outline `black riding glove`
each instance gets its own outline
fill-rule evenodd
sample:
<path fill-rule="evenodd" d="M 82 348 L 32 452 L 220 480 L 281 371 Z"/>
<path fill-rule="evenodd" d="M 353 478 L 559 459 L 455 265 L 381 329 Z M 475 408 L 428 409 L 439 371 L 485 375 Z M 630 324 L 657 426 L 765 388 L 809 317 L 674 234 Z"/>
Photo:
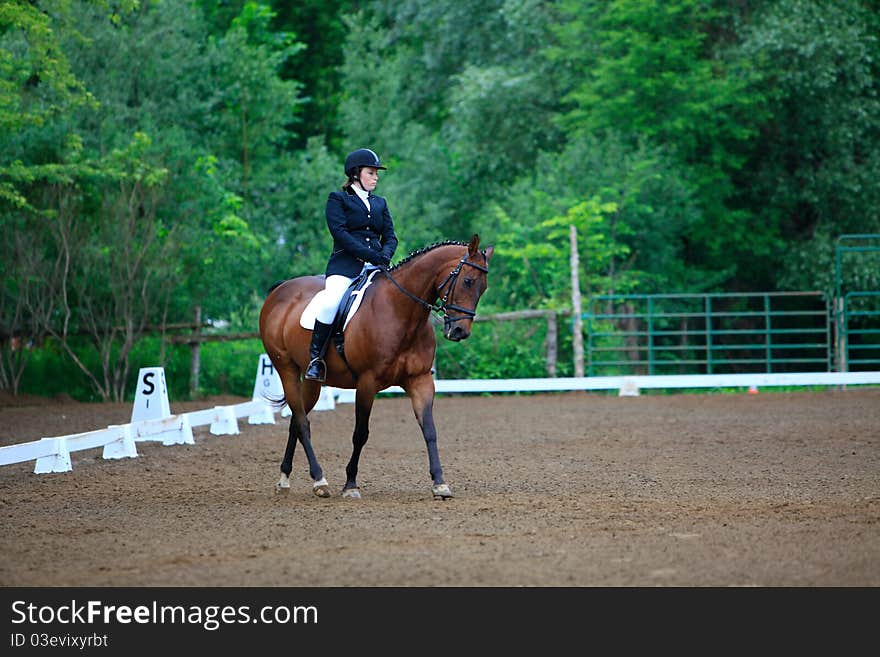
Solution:
<path fill-rule="evenodd" d="M 362 260 L 367 263 L 378 266 L 382 261 L 382 257 L 381 253 L 378 253 L 367 248 L 362 254 L 361 257 Z"/>

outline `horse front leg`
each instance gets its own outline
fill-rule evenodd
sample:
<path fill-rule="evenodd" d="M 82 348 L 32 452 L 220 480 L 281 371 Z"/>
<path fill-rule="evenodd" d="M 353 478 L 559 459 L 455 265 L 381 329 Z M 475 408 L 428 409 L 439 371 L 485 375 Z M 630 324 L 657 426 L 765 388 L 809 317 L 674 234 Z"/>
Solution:
<path fill-rule="evenodd" d="M 435 499 L 446 499 L 454 497 L 450 488 L 444 481 L 437 444 L 437 435 L 433 415 L 433 404 L 435 393 L 434 383 L 431 375 L 427 374 L 410 382 L 405 388 L 410 399 L 415 416 L 420 427 L 425 441 L 428 455 L 429 472 L 432 479 L 432 493 Z"/>
<path fill-rule="evenodd" d="M 307 414 L 303 413 L 301 419 L 299 440 L 302 445 L 308 459 L 309 465 L 309 474 L 313 481 L 313 491 L 316 496 L 324 498 L 331 498 L 331 491 L 312 447 L 310 433 L 310 425 Z"/>
<path fill-rule="evenodd" d="M 342 497 L 360 499 L 361 495 L 356 482 L 360 455 L 369 437 L 369 420 L 376 393 L 374 389 L 359 387 L 356 394 L 355 403 L 355 425 L 352 438 L 353 449 L 350 459 L 346 467 L 346 482 L 342 492 Z"/>

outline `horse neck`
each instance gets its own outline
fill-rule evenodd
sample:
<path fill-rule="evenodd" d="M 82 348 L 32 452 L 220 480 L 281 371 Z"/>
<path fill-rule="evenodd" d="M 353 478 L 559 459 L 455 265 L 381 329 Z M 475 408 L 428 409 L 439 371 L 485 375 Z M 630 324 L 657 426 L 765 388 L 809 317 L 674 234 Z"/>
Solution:
<path fill-rule="evenodd" d="M 461 252 L 463 247 L 451 245 L 436 248 L 421 255 L 406 263 L 392 274 L 399 285 L 412 294 L 429 303 L 433 303 L 437 297 L 437 288 L 451 272 L 455 265 L 462 256 Z"/>

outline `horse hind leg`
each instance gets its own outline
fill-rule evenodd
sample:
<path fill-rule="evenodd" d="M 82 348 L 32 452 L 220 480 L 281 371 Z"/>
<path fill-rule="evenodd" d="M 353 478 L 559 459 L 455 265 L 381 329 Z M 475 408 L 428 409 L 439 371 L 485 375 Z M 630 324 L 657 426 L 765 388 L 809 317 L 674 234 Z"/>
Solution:
<path fill-rule="evenodd" d="M 309 463 L 309 474 L 313 481 L 313 491 L 316 496 L 326 498 L 331 496 L 329 485 L 324 477 L 323 472 L 312 447 L 310 437 L 310 427 L 307 410 L 314 406 L 314 400 L 308 405 L 304 405 L 304 394 L 310 397 L 311 393 L 304 391 L 299 379 L 299 370 L 294 367 L 291 371 L 287 371 L 283 374 L 279 371 L 288 404 L 291 411 L 288 440 L 280 468 L 281 476 L 275 488 L 276 493 L 287 494 L 290 488 L 290 476 L 292 471 L 293 457 L 297 442 L 302 444 Z"/>
<path fill-rule="evenodd" d="M 282 461 L 280 478 L 275 487 L 276 494 L 288 494 L 290 487 L 290 476 L 292 469 L 292 463 L 293 455 L 297 441 L 302 443 L 310 464 L 309 473 L 313 480 L 313 491 L 316 496 L 323 498 L 331 497 L 330 487 L 317 460 L 308 437 L 308 429 L 304 431 L 295 413 L 291 414 L 288 442 L 284 457 Z"/>
<path fill-rule="evenodd" d="M 288 438 L 287 443 L 280 467 L 281 473 L 279 481 L 275 484 L 275 494 L 288 494 L 290 489 L 290 476 L 292 469 L 293 457 L 296 445 L 298 441 L 298 426 L 293 415 L 291 415 Z"/>

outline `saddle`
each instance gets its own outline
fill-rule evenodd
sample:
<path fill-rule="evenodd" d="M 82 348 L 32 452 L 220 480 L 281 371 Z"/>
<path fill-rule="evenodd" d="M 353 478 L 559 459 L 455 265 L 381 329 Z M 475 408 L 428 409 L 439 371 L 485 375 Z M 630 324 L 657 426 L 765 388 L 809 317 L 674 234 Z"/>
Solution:
<path fill-rule="evenodd" d="M 344 330 L 359 307 L 365 291 L 380 268 L 367 264 L 352 282 L 343 295 L 340 301 L 335 318 L 332 324 L 331 333 L 334 346 L 344 362 L 348 365 L 344 352 Z"/>
<path fill-rule="evenodd" d="M 344 353 L 344 330 L 359 307 L 366 289 L 372 282 L 374 275 L 381 269 L 372 265 L 365 265 L 359 275 L 354 279 L 341 298 L 334 320 L 331 324 L 330 333 L 335 349 L 351 372 L 357 378 L 354 372 L 348 363 Z M 316 318 L 316 311 L 313 305 L 313 301 L 310 301 L 303 310 L 299 322 L 302 327 L 310 331 L 314 329 L 314 325 Z"/>

